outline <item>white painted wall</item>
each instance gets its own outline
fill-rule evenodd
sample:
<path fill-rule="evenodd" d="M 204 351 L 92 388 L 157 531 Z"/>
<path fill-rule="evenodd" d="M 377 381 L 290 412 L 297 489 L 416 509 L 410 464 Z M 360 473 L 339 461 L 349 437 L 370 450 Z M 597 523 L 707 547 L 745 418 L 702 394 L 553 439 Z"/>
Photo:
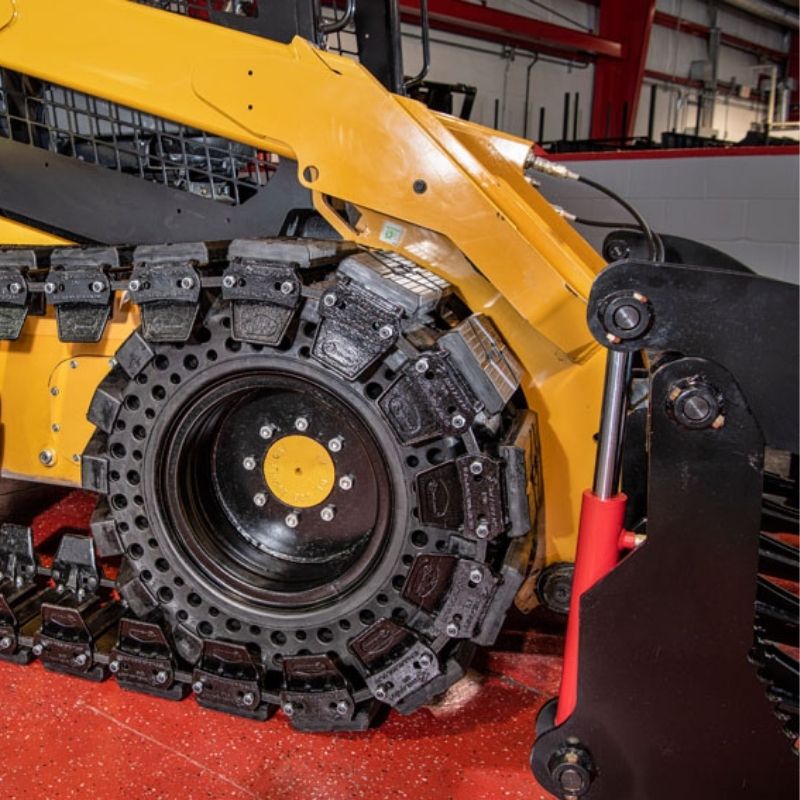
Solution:
<path fill-rule="evenodd" d="M 479 90 L 473 120 L 488 125 L 494 125 L 496 100 L 500 104 L 499 127 L 514 134 L 523 134 L 526 74 L 532 57 L 524 52 L 504 53 L 501 46 L 470 38 L 457 37 L 434 31 L 430 80 L 474 85 Z M 546 108 L 545 141 L 561 138 L 565 93 L 580 93 L 579 138 L 588 137 L 594 78 L 594 67 L 584 69 L 540 61 L 531 72 L 531 98 L 527 133 L 532 139 L 538 136 L 540 107 Z M 691 62 L 708 57 L 704 39 L 655 26 L 647 63 L 647 69 L 688 78 Z M 526 0 L 487 0 L 488 6 L 581 30 L 592 31 L 597 22 L 597 7 L 580 0 L 540 0 L 554 10 L 551 14 Z M 734 141 L 743 138 L 752 124 L 763 117 L 763 107 L 754 101 L 720 98 L 714 124 L 720 135 Z M 778 28 L 733 10 L 720 10 L 720 25 L 725 32 L 780 50 L 788 50 L 788 42 Z M 677 91 L 664 85 L 658 91 L 656 131 L 694 127 L 696 116 L 695 91 L 683 89 L 676 115 Z M 749 68 L 757 63 L 756 56 L 723 47 L 720 62 L 719 78 L 725 82 L 734 78 L 740 83 L 754 83 L 754 72 Z M 706 0 L 658 0 L 658 9 L 702 24 L 709 23 Z M 411 75 L 418 71 L 421 61 L 418 28 L 406 25 L 404 41 L 406 72 Z M 647 132 L 650 86 L 645 85 L 640 103 L 635 133 L 642 136 Z"/>
<path fill-rule="evenodd" d="M 575 170 L 608 186 L 636 206 L 655 230 L 697 240 L 722 250 L 765 276 L 796 283 L 800 282 L 800 250 L 798 246 L 798 181 L 800 177 L 800 158 L 794 155 L 745 156 L 739 155 L 656 159 L 577 161 L 564 160 Z M 576 183 L 543 178 L 542 191 L 547 198 L 578 216 L 595 220 L 626 221 L 625 213 L 615 203 Z M 599 250 L 608 231 L 578 226 L 586 238 Z"/>

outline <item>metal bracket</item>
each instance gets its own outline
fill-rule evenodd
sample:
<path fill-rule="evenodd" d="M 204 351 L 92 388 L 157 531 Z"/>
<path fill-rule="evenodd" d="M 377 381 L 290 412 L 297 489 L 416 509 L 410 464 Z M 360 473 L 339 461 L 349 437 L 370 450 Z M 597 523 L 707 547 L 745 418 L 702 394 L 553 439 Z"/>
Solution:
<path fill-rule="evenodd" d="M 454 639 L 471 639 L 479 633 L 482 621 L 490 605 L 498 584 L 498 580 L 489 568 L 478 562 L 461 559 L 457 564 L 451 580 L 450 588 L 437 614 L 434 625 L 436 629 Z"/>
<path fill-rule="evenodd" d="M 267 719 L 276 709 L 263 698 L 261 670 L 245 646 L 222 642 L 204 640 L 203 644 L 200 665 L 194 669 L 192 676 L 192 689 L 201 705 L 208 708 L 262 721 Z"/>
<path fill-rule="evenodd" d="M 26 276 L 27 270 L 36 269 L 36 256 L 33 250 L 14 250 L 0 253 L 0 340 L 9 340 L 14 341 L 19 338 L 27 316 L 30 296 Z"/>
<path fill-rule="evenodd" d="M 95 594 L 99 587 L 102 574 L 96 563 L 94 544 L 91 537 L 71 534 L 67 534 L 62 537 L 53 561 L 51 573 L 58 592 L 73 591 L 80 601 L 86 596 Z"/>
<path fill-rule="evenodd" d="M 17 588 L 33 581 L 37 571 L 37 558 L 34 550 L 32 532 L 31 527 L 7 523 L 3 523 L 0 527 L 0 580 L 8 580 Z"/>
<path fill-rule="evenodd" d="M 51 266 L 44 285 L 47 301 L 55 307 L 56 311 L 59 339 L 65 342 L 77 342 L 90 343 L 100 341 L 111 313 L 113 293 L 107 271 L 119 267 L 119 254 L 115 248 L 90 249 L 61 249 L 53 251 L 50 262 Z"/>
<path fill-rule="evenodd" d="M 412 647 L 383 669 L 367 677 L 366 682 L 369 689 L 378 700 L 392 706 L 396 706 L 403 700 L 434 680 L 442 673 L 437 657 L 432 649 L 420 641 L 416 641 Z"/>
<path fill-rule="evenodd" d="M 186 341 L 190 337 L 199 309 L 201 282 L 196 267 L 207 265 L 209 260 L 207 246 L 201 243 L 174 245 L 147 245 L 136 247 L 133 256 L 134 266 L 128 286 L 132 300 L 140 306 L 142 318 L 142 334 L 147 341 Z"/>

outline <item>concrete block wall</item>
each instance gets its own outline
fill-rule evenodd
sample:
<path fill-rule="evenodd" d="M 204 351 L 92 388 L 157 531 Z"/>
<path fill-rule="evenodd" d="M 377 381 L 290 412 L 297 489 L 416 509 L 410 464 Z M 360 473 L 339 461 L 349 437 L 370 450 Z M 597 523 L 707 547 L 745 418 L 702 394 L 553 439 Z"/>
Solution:
<path fill-rule="evenodd" d="M 800 157 L 795 153 L 776 155 L 689 156 L 674 158 L 610 158 L 606 160 L 564 161 L 574 170 L 606 185 L 634 204 L 642 213 L 655 230 L 701 241 L 735 257 L 756 271 L 769 277 L 800 283 L 800 251 L 798 245 L 798 185 Z M 625 212 L 612 201 L 579 184 L 544 178 L 542 191 L 551 201 L 580 216 L 597 220 L 626 221 Z M 601 247 L 607 231 L 591 228 L 580 229 L 595 247 Z"/>

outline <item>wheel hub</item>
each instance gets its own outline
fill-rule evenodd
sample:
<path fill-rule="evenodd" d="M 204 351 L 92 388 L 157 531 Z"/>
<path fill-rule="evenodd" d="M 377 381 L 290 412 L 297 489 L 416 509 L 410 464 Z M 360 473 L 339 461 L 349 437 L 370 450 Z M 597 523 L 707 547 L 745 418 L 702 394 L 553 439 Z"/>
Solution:
<path fill-rule="evenodd" d="M 324 502 L 330 495 L 335 483 L 336 475 L 334 463 L 326 447 L 306 435 L 290 435 L 282 438 L 273 444 L 267 451 L 263 468 L 264 476 L 270 492 L 286 505 L 302 509 L 314 507 Z"/>

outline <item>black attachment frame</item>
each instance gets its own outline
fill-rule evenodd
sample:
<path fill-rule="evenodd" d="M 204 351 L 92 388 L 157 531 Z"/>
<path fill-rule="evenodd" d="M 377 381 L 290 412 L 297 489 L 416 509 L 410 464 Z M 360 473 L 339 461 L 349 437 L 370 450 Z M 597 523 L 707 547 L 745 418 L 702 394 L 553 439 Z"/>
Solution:
<path fill-rule="evenodd" d="M 647 426 L 648 466 L 646 541 L 581 598 L 578 704 L 571 718 L 554 728 L 552 704 L 539 718 L 531 765 L 541 785 L 558 796 L 596 800 L 663 800 L 707 798 L 797 797 L 797 759 L 770 705 L 780 695 L 762 682 L 769 650 L 753 648 L 765 445 L 788 450 L 797 450 L 798 358 L 797 287 L 744 273 L 633 261 L 614 264 L 598 277 L 589 304 L 589 324 L 598 341 L 617 351 L 647 350 L 652 362 Z"/>

